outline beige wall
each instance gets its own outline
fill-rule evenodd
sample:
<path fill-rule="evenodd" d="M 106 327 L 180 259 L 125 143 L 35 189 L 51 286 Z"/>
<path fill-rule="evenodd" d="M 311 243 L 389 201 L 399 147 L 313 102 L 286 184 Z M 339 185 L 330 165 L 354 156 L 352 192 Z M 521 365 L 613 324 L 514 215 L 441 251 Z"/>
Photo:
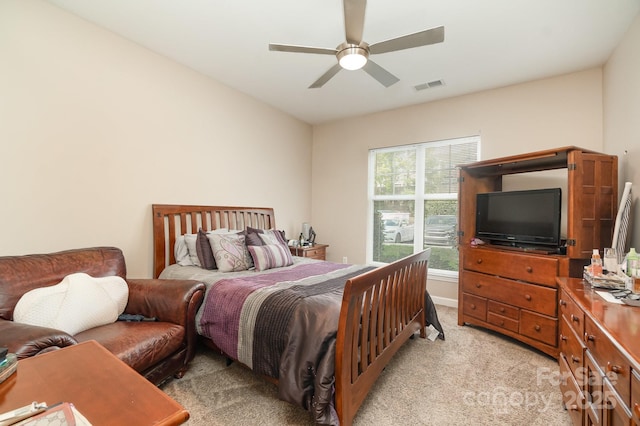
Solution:
<path fill-rule="evenodd" d="M 335 261 L 365 262 L 367 155 L 368 149 L 481 134 L 483 159 L 569 145 L 601 150 L 621 156 L 621 180 L 638 180 L 640 96 L 640 17 L 635 22 L 606 67 L 484 92 L 312 127 L 268 106 L 39 0 L 3 0 L 0 4 L 0 140 L 2 146 L 0 230 L 3 238 L 0 255 L 42 252 L 95 245 L 116 245 L 124 250 L 131 276 L 151 276 L 151 203 L 258 205 L 275 207 L 279 226 L 295 236 L 302 221 L 310 221 L 322 242 L 329 243 L 328 259 Z M 428 286 L 436 298 L 456 300 L 456 284 L 431 278 Z M 634 243 L 640 247 L 640 226 L 635 226 Z"/>
<path fill-rule="evenodd" d="M 631 247 L 640 248 L 640 169 L 640 16 L 637 16 L 622 41 L 614 52 L 604 68 L 604 144 L 606 152 L 618 155 L 621 191 L 624 182 L 629 181 L 633 183 L 633 190 L 634 196 Z"/>
<path fill-rule="evenodd" d="M 310 217 L 311 126 L 128 41 L 39 0 L 1 0 L 0 5 L 0 183 L 0 233 L 2 240 L 0 255 L 35 253 L 98 245 L 113 245 L 123 249 L 131 277 L 151 277 L 152 259 L 151 203 L 274 206 L 279 228 L 299 233 L 299 224 Z"/>
<path fill-rule="evenodd" d="M 480 134 L 482 158 L 486 159 L 544 149 L 572 145 L 602 151 L 602 70 L 598 68 L 581 72 L 381 113 L 314 126 L 312 181 L 312 223 L 322 241 L 330 243 L 328 260 L 339 261 L 346 255 L 350 262 L 363 263 L 366 255 L 367 187 L 367 152 L 372 148 L 431 141 Z M 429 290 L 436 300 L 443 303 L 457 299 L 457 283 L 435 279 L 433 275 L 429 280 Z"/>

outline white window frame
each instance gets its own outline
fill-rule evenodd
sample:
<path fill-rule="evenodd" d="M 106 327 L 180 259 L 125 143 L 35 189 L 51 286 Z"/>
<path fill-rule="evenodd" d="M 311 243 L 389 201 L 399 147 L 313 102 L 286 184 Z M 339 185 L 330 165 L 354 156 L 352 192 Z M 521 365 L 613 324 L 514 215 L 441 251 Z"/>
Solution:
<path fill-rule="evenodd" d="M 444 146 L 473 142 L 477 143 L 477 150 L 476 159 L 480 159 L 480 151 L 481 139 L 479 135 L 457 138 L 406 145 L 401 145 L 390 147 L 373 149 L 369 150 L 368 162 L 367 203 L 367 235 L 366 254 L 367 264 L 384 265 L 384 263 L 373 260 L 373 218 L 375 201 L 402 200 L 415 202 L 414 221 L 414 231 L 415 235 L 413 253 L 423 250 L 424 228 L 424 202 L 430 200 L 458 200 L 458 193 L 424 194 L 425 177 L 425 148 Z M 393 152 L 416 149 L 416 186 L 414 195 L 375 195 L 374 180 L 376 154 L 387 152 Z M 449 281 L 457 283 L 459 272 L 430 268 L 429 275 L 436 276 L 443 281 Z"/>

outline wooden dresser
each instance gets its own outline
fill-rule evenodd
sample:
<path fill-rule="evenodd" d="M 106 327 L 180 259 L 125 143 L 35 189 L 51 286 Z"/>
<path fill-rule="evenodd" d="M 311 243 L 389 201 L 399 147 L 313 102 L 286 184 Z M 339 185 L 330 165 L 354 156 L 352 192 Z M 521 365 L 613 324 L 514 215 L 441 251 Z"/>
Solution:
<path fill-rule="evenodd" d="M 599 295 L 580 278 L 556 278 L 559 285 L 559 319 L 560 323 L 559 346 L 560 387 L 563 394 L 563 401 L 573 420 L 573 425 L 640 425 L 640 308 L 608 302 Z"/>
<path fill-rule="evenodd" d="M 461 293 L 463 302 L 460 309 L 462 323 L 478 324 L 518 339 L 552 356 L 557 357 L 557 285 L 555 279 L 558 273 L 558 260 L 557 256 L 525 254 L 487 247 L 464 247 L 463 264 L 461 270 Z"/>

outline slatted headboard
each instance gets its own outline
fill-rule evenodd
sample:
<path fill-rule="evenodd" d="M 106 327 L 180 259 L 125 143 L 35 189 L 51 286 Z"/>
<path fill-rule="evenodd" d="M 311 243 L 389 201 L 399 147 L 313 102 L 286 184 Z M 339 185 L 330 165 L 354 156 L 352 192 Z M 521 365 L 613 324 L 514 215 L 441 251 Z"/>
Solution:
<path fill-rule="evenodd" d="M 197 233 L 200 228 L 206 231 L 223 228 L 244 230 L 248 226 L 263 229 L 275 229 L 274 209 L 270 208 L 249 207 L 210 206 L 152 204 L 153 224 L 154 278 L 157 278 L 164 268 L 169 265 L 175 263 L 174 246 L 176 238 L 187 233 Z"/>

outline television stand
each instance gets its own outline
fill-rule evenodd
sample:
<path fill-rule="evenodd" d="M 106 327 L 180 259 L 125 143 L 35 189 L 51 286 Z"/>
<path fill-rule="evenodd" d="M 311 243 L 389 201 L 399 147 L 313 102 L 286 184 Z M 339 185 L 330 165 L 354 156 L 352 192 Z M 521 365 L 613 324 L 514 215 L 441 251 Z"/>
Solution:
<path fill-rule="evenodd" d="M 502 244 L 492 243 L 492 245 L 500 249 L 521 252 L 550 255 L 551 254 L 557 254 L 559 253 L 557 249 L 547 247 L 535 246 L 518 246 Z"/>
<path fill-rule="evenodd" d="M 554 357 L 558 357 L 559 328 L 558 285 L 555 278 L 559 276 L 582 278 L 584 265 L 588 264 L 593 248 L 610 247 L 618 197 L 618 176 L 617 157 L 570 146 L 561 148 L 487 160 L 459 166 L 458 226 L 460 265 L 458 296 L 458 324 L 480 326 L 514 338 Z M 504 190 L 503 177 L 531 173 L 565 168 L 567 204 L 563 222 L 566 230 L 566 245 L 560 246 L 555 255 L 548 255 L 556 246 L 534 247 L 512 247 L 489 244 L 474 246 L 472 241 L 476 236 L 477 194 Z M 535 177 L 526 185 L 533 189 L 537 184 Z M 524 243 L 536 245 L 537 241 Z"/>

